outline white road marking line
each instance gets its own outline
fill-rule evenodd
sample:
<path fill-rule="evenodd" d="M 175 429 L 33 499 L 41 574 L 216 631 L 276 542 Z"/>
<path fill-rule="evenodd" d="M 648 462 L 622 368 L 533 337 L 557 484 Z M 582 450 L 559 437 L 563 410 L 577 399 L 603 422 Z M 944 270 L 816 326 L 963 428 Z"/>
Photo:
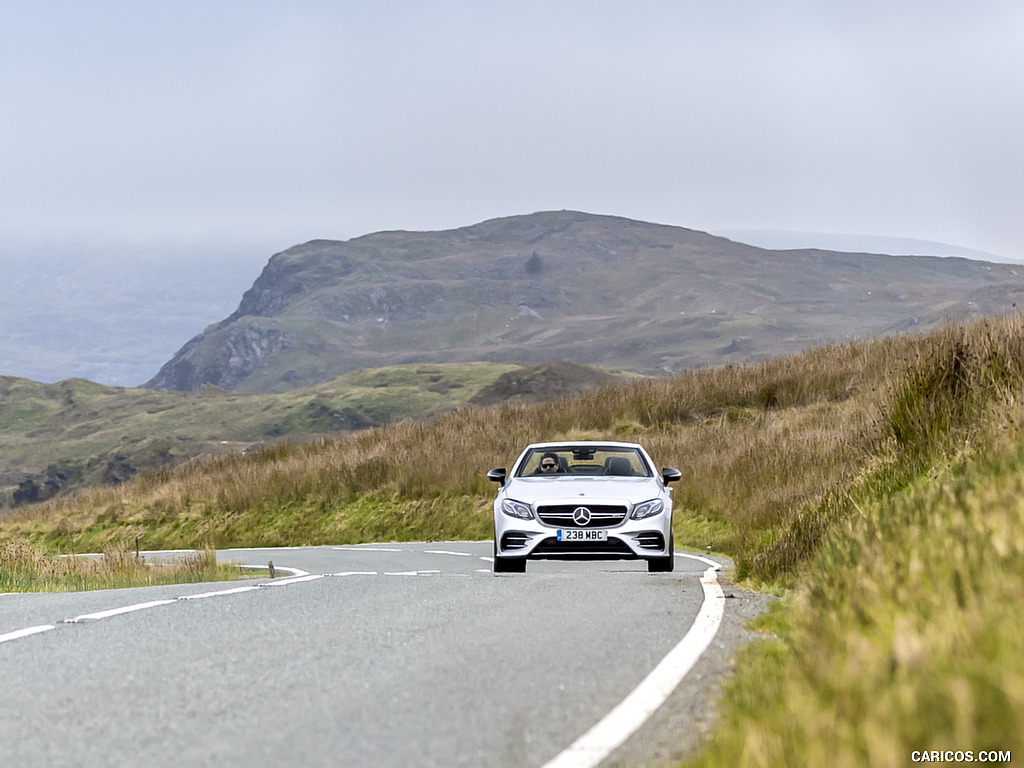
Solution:
<path fill-rule="evenodd" d="M 0 643 L 2 643 L 45 632 L 56 629 L 56 625 L 40 625 L 42 626 L 31 627 L 14 631 L 0 635 Z"/>
<path fill-rule="evenodd" d="M 239 593 L 255 590 L 259 586 L 244 586 L 225 590 L 189 595 L 180 596 L 175 599 L 179 600 L 194 600 Z"/>
<path fill-rule="evenodd" d="M 719 566 L 707 568 L 700 581 L 705 595 L 701 608 L 690 629 L 682 639 L 633 691 L 600 721 L 565 750 L 543 766 L 543 768 L 593 768 L 598 765 L 630 736 L 659 708 L 697 662 L 714 638 L 724 615 L 724 595 L 715 573 Z"/>
<path fill-rule="evenodd" d="M 291 584 L 318 580 L 325 577 L 325 574 L 307 574 L 302 576 L 280 579 L 276 579 L 272 581 L 262 582 L 258 585 L 259 587 L 284 586 Z"/>
<path fill-rule="evenodd" d="M 266 582 L 251 586 L 246 586 L 192 595 L 184 595 L 173 598 L 134 604 L 113 609 L 80 615 L 74 618 L 62 620 L 60 624 L 77 624 L 97 621 L 119 615 L 135 612 L 173 603 L 183 600 L 193 600 L 240 593 L 255 590 L 261 587 L 280 586 L 319 579 L 325 575 L 307 575 L 299 577 L 283 579 L 271 582 Z M 54 629 L 56 625 L 43 625 L 38 627 L 32 627 L 7 633 L 0 636 L 0 643 L 37 634 Z"/>
<path fill-rule="evenodd" d="M 376 552 L 402 552 L 402 548 L 386 548 L 376 547 L 354 546 L 342 546 L 331 548 L 337 551 L 353 551 Z"/>
<path fill-rule="evenodd" d="M 464 557 L 471 557 L 475 556 L 471 553 L 454 551 L 436 550 L 425 550 L 425 553 L 430 554 L 436 554 L 457 556 Z"/>
<path fill-rule="evenodd" d="M 675 557 L 683 557 L 700 561 L 708 565 L 717 571 L 721 571 L 722 565 L 711 559 L 697 555 L 679 553 L 675 553 Z"/>
<path fill-rule="evenodd" d="M 152 601 L 81 615 L 71 619 L 62 620 L 59 624 L 75 624 L 86 623 L 186 600 L 194 600 L 236 594 L 273 586 L 286 586 L 292 584 L 317 580 L 330 575 L 338 576 L 353 575 L 377 575 L 377 572 L 343 572 L 335 574 L 310 574 L 299 569 L 281 567 L 277 570 L 287 570 L 302 575 L 227 589 L 191 595 L 182 595 L 174 598 Z M 57 625 L 40 625 L 10 632 L 0 635 L 0 643 L 6 642 L 53 630 Z M 440 571 L 425 571 L 421 574 L 440 573 Z M 419 571 L 410 575 L 420 575 Z"/>
<path fill-rule="evenodd" d="M 62 622 L 66 624 L 75 623 L 82 623 L 90 621 L 96 621 L 118 615 L 129 613 L 176 602 L 176 598 L 136 604 L 94 613 L 81 615 L 73 619 L 67 619 Z"/>
<path fill-rule="evenodd" d="M 441 570 L 419 570 L 417 571 L 389 572 L 386 572 L 382 575 L 389 576 L 414 576 L 427 575 L 440 574 Z"/>

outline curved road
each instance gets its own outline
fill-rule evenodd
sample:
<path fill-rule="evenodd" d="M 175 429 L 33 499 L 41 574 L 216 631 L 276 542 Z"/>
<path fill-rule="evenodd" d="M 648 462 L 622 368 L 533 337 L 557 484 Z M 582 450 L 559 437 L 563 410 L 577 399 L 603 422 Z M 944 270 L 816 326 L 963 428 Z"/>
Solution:
<path fill-rule="evenodd" d="M 492 576 L 489 541 L 222 551 L 218 558 L 257 566 L 275 562 L 278 579 L 77 593 L 0 595 L 0 666 L 5 691 L 0 698 L 0 766 L 549 766 L 597 766 L 659 704 L 689 667 L 682 645 L 706 647 L 719 625 L 707 621 L 725 608 L 713 569 L 726 561 L 678 552 L 675 574 L 648 574 L 643 562 L 582 563 L 531 562 L 525 575 Z"/>

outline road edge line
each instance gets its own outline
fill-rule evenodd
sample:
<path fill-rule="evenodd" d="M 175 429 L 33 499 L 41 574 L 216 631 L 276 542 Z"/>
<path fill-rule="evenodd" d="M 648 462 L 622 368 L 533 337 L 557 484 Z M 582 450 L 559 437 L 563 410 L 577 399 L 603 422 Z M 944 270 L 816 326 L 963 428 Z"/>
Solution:
<path fill-rule="evenodd" d="M 49 631 L 56 629 L 56 625 L 48 624 L 12 631 L 4 634 L 0 634 L 0 643 L 3 643 L 29 636 Z"/>
<path fill-rule="evenodd" d="M 694 666 L 715 637 L 723 619 L 725 605 L 724 594 L 716 576 L 719 566 L 707 568 L 700 580 L 705 595 L 702 606 L 689 630 L 680 641 L 630 694 L 595 725 L 549 762 L 541 768 L 594 768 L 639 729 L 644 723 L 665 701 Z"/>

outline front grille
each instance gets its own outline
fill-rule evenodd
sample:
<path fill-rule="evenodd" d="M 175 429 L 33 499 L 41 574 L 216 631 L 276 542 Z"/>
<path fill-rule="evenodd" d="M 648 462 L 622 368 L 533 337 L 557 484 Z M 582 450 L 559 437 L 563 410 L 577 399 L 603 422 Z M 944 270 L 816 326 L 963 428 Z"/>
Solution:
<path fill-rule="evenodd" d="M 563 527 L 605 528 L 621 524 L 626 517 L 627 507 L 620 505 L 562 504 L 564 505 L 538 505 L 538 515 L 541 521 L 547 525 Z M 590 513 L 590 522 L 581 526 L 574 519 L 574 512 L 581 507 L 588 509 Z"/>
<path fill-rule="evenodd" d="M 637 535 L 634 537 L 640 547 L 648 549 L 664 550 L 664 536 L 659 532 L 646 532 Z"/>
<path fill-rule="evenodd" d="M 547 537 L 532 551 L 531 556 L 536 558 L 595 559 L 625 559 L 636 558 L 636 556 L 625 542 L 612 538 L 604 542 L 559 542 L 556 537 Z"/>

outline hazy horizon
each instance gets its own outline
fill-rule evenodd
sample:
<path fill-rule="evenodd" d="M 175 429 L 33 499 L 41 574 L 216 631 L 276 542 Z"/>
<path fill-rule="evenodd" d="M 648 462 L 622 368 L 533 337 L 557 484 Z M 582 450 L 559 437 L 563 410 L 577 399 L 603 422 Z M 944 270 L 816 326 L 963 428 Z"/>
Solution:
<path fill-rule="evenodd" d="M 511 214 L 567 208 L 712 231 L 731 229 L 851 233 L 957 244 L 1013 259 L 1024 256 L 1024 157 L 1018 141 L 1024 127 L 1024 6 L 1012 0 L 981 0 L 971 4 L 910 0 L 738 2 L 530 0 L 510 6 L 455 0 L 410 0 L 400 5 L 222 0 L 165 5 L 113 0 L 98 5 L 52 0 L 8 6 L 0 32 L 0 95 L 5 106 L 0 138 L 8 149 L 0 176 L 0 239 L 42 239 L 265 243 L 280 248 L 312 238 L 344 239 L 384 229 L 439 230 Z"/>

